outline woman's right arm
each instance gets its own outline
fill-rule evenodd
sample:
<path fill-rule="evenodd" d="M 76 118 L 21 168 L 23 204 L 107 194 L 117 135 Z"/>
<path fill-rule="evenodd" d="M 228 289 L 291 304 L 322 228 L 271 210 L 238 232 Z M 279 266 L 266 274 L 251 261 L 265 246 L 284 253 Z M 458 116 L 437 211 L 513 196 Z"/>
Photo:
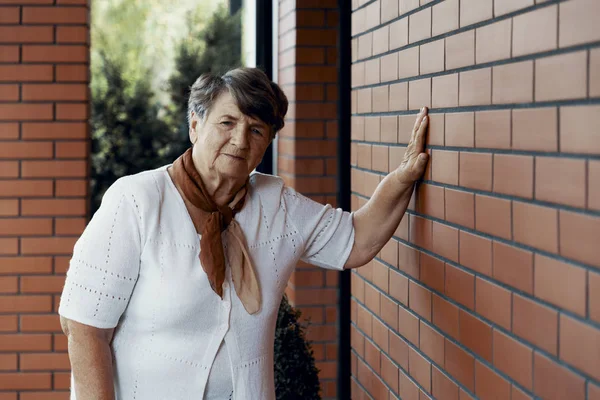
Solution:
<path fill-rule="evenodd" d="M 68 349 L 72 372 L 75 383 L 74 389 L 78 400 L 115 400 L 115 395 L 114 389 L 112 355 L 110 345 L 115 329 L 101 329 L 82 324 L 61 316 L 60 321 L 62 329 L 68 339 Z"/>

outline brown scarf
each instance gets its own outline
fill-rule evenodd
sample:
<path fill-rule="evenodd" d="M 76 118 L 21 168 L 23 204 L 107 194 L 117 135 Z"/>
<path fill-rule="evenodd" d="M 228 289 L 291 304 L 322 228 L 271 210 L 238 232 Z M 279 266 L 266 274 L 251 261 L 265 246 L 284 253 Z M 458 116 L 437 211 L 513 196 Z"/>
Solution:
<path fill-rule="evenodd" d="M 259 311 L 261 304 L 261 296 L 253 264 L 247 250 L 247 244 L 243 233 L 238 223 L 233 217 L 242 209 L 248 189 L 248 182 L 236 195 L 228 207 L 219 207 L 207 192 L 200 175 L 193 164 L 191 147 L 173 163 L 172 170 L 174 181 L 183 193 L 186 204 L 191 218 L 197 231 L 201 235 L 200 244 L 200 261 L 213 290 L 222 298 L 226 267 L 225 258 L 225 252 L 231 269 L 234 286 L 237 294 L 248 313 L 253 314 Z M 223 238 L 227 244 L 224 252 Z"/>

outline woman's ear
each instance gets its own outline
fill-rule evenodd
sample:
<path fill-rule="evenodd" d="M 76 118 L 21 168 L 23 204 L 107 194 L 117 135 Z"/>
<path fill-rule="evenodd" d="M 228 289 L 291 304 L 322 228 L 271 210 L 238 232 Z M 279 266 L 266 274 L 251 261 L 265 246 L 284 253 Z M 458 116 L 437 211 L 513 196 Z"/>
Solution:
<path fill-rule="evenodd" d="M 190 119 L 189 134 L 190 140 L 192 144 L 195 144 L 198 138 L 197 129 L 198 122 L 198 118 L 196 113 L 192 111 L 191 117 Z"/>

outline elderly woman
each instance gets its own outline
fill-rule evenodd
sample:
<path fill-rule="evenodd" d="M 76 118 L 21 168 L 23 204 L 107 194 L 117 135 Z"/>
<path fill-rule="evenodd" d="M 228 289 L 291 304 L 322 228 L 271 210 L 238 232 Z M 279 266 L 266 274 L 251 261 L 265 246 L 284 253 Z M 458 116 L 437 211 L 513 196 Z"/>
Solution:
<path fill-rule="evenodd" d="M 189 101 L 189 131 L 192 147 L 171 165 L 119 179 L 105 194 L 102 204 L 76 244 L 60 303 L 61 324 L 67 336 L 72 370 L 72 400 L 124 399 L 129 400 L 170 399 L 275 399 L 273 345 L 277 311 L 291 273 L 299 259 L 331 270 L 359 267 L 369 262 L 392 236 L 406 210 L 416 180 L 422 175 L 428 159 L 423 150 L 427 123 L 426 108 L 418 114 L 410 143 L 401 165 L 381 182 L 369 202 L 354 214 L 319 204 L 286 187 L 280 178 L 253 172 L 278 131 L 282 128 L 289 103 L 280 88 L 258 69 L 235 69 L 221 77 L 202 75 L 192 86 Z"/>

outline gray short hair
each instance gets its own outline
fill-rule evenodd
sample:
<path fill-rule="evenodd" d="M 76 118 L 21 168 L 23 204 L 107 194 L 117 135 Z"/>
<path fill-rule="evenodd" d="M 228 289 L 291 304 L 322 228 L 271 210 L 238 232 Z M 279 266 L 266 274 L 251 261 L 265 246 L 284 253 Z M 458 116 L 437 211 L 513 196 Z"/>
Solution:
<path fill-rule="evenodd" d="M 239 68 L 230 71 L 221 77 L 210 74 L 204 74 L 198 78 L 191 88 L 188 104 L 188 123 L 191 123 L 192 112 L 196 113 L 200 118 L 205 118 L 217 97 L 226 90 L 229 90 L 241 112 L 251 117 L 260 119 L 271 128 L 271 138 L 275 137 L 285 124 L 284 119 L 288 109 L 288 102 L 287 98 L 279 86 L 270 80 L 264 72 L 257 68 Z"/>

